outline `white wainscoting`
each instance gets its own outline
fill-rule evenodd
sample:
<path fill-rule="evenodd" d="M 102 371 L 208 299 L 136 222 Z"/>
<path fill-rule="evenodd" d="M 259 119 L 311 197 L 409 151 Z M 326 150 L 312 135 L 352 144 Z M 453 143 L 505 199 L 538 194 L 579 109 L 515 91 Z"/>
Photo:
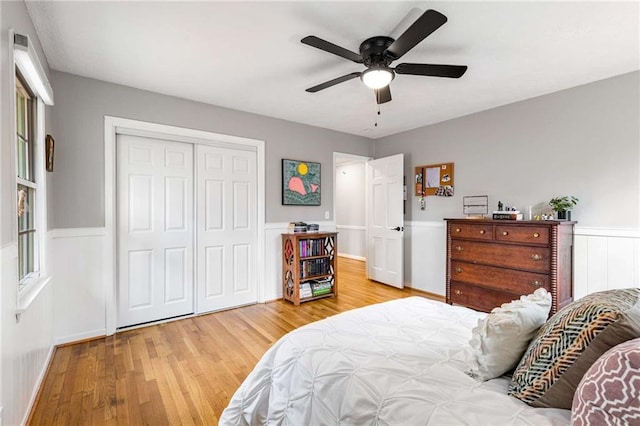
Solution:
<path fill-rule="evenodd" d="M 338 233 L 338 254 L 341 256 L 362 261 L 366 260 L 366 226 L 344 225 L 336 225 L 335 228 Z"/>
<path fill-rule="evenodd" d="M 593 292 L 611 289 L 635 287 L 640 287 L 640 230 L 595 228 L 583 227 L 576 226 L 575 232 L 574 249 L 575 264 L 574 269 L 574 294 L 576 299 Z"/>
<path fill-rule="evenodd" d="M 104 228 L 85 228 L 81 229 L 58 229 L 50 232 L 53 282 L 48 291 L 54 291 L 54 335 L 56 344 L 66 343 L 106 334 L 105 313 L 106 290 L 112 288 L 112 283 L 103 282 L 103 255 L 106 245 Z M 640 286 L 640 230 L 624 230 L 576 227 L 575 248 L 575 294 L 577 298 L 591 292 L 613 288 Z M 445 221 L 418 222 L 405 222 L 405 285 L 440 295 L 445 295 L 445 252 L 446 240 Z M 265 233 L 264 286 L 260 302 L 282 298 L 281 280 L 282 276 L 281 234 L 288 231 L 288 222 L 266 224 Z M 337 227 L 333 222 L 319 222 L 321 231 L 335 231 Z M 16 258 L 3 254 L 4 265 L 12 264 L 7 258 Z"/>
<path fill-rule="evenodd" d="M 587 227 L 576 226 L 574 244 L 574 295 L 576 299 L 593 292 L 617 288 L 640 287 L 640 229 L 622 229 Z M 421 222 L 417 221 L 407 221 L 405 225 L 405 285 L 422 290 L 445 296 L 446 240 L 446 223 L 442 221 Z"/>
<path fill-rule="evenodd" d="M 446 233 L 445 221 L 406 221 L 404 225 L 404 264 L 405 286 L 440 295 L 445 295 Z"/>
<path fill-rule="evenodd" d="M 16 319 L 17 305 L 17 243 L 12 243 L 0 248 L 0 259 L 2 263 L 1 289 L 2 317 L 2 375 L 2 419 L 4 424 L 10 425 L 25 424 L 53 352 L 53 320 L 52 285 L 45 286 L 37 295 L 29 306 L 20 316 L 20 322 Z"/>
<path fill-rule="evenodd" d="M 52 271 L 54 278 L 54 294 L 55 316 L 54 327 L 56 344 L 62 344 L 105 335 L 106 331 L 106 291 L 111 288 L 111 283 L 105 283 L 103 279 L 105 275 L 103 257 L 106 241 L 105 228 L 70 228 L 68 229 L 55 229 L 50 232 L 51 240 L 51 249 Z"/>
<path fill-rule="evenodd" d="M 267 223 L 265 226 L 265 287 L 263 293 L 263 301 L 268 301 L 282 298 L 282 245 L 281 234 L 288 232 L 289 222 L 284 222 L 280 223 Z M 320 231 L 325 232 L 334 232 L 336 229 L 334 222 L 314 222 L 319 224 Z"/>

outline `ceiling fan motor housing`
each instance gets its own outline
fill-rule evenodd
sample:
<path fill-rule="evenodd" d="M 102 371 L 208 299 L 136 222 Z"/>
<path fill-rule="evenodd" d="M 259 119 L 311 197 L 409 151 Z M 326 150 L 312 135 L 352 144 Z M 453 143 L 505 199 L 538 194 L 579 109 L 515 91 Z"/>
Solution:
<path fill-rule="evenodd" d="M 363 59 L 365 66 L 369 67 L 373 66 L 382 67 L 388 67 L 390 63 L 395 59 L 385 53 L 388 47 L 395 41 L 393 38 L 385 36 L 375 36 L 377 37 L 372 37 L 362 42 L 359 48 L 359 51 Z"/>

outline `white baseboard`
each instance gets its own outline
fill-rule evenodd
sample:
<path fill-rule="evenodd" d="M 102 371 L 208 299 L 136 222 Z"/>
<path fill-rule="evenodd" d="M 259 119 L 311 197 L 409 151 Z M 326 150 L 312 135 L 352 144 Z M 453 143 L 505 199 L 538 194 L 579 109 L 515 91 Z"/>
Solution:
<path fill-rule="evenodd" d="M 102 328 L 87 332 L 66 336 L 56 338 L 55 343 L 56 346 L 77 342 L 89 339 L 106 336 L 106 328 Z"/>
<path fill-rule="evenodd" d="M 338 253 L 338 256 L 350 259 L 361 261 L 366 261 L 366 257 L 359 256 L 341 253 Z"/>

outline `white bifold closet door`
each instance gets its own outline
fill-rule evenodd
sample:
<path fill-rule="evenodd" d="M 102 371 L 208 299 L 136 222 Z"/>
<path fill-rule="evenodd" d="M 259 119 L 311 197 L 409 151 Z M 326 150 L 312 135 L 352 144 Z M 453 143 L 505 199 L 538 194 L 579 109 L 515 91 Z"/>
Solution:
<path fill-rule="evenodd" d="M 193 313 L 194 246 L 193 145 L 189 144 L 128 135 L 117 135 L 117 171 L 118 275 L 117 296 L 118 302 L 117 327 L 123 327 Z"/>
<path fill-rule="evenodd" d="M 196 170 L 197 230 L 196 234 L 197 272 L 197 286 L 196 309 L 198 313 L 224 309 L 257 302 L 256 267 L 257 224 L 257 155 L 254 150 L 248 151 L 203 145 L 197 145 L 196 150 Z"/>

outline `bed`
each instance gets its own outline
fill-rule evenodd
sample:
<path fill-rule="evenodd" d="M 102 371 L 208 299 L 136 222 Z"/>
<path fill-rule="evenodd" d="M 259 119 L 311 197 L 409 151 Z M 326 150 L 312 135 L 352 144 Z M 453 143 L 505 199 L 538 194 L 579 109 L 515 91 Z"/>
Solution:
<path fill-rule="evenodd" d="M 469 364 L 469 343 L 474 326 L 487 314 L 419 297 L 409 297 L 353 310 L 304 326 L 286 335 L 269 349 L 231 399 L 220 420 L 220 425 L 249 425 L 272 424 L 295 425 L 428 425 L 466 424 L 471 425 L 562 425 L 570 423 L 571 411 L 557 408 L 534 408 L 506 394 L 510 378 L 502 377 L 482 382 L 465 374 Z"/>

